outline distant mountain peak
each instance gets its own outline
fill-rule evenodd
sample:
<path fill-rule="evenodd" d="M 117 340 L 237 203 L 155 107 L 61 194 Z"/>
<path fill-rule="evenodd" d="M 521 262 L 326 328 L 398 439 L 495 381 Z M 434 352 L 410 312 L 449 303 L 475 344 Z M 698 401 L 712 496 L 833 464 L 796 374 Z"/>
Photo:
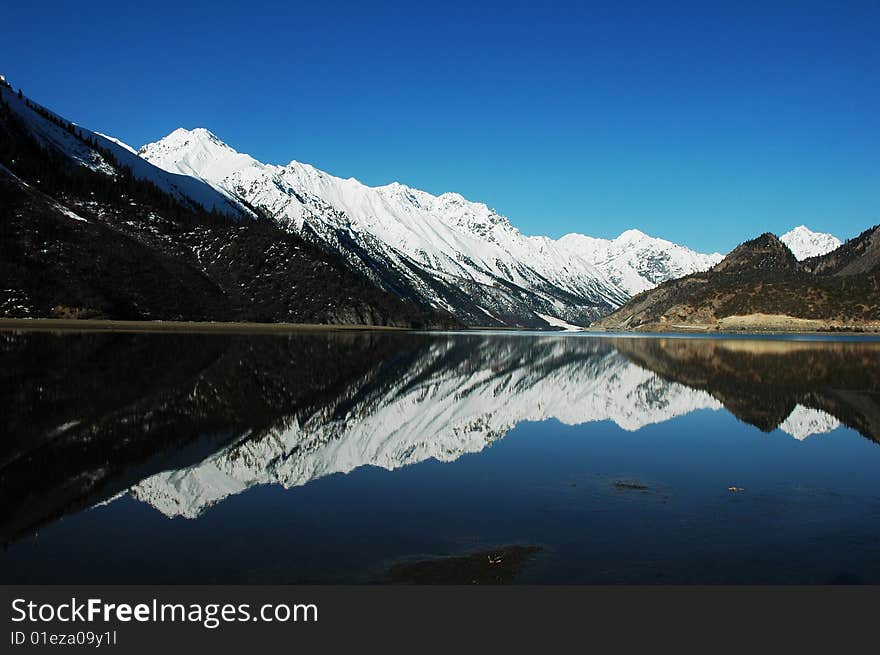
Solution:
<path fill-rule="evenodd" d="M 223 142 L 212 132 L 208 129 L 203 127 L 198 127 L 190 129 L 179 127 L 174 130 L 161 141 L 187 140 L 191 138 L 206 139 L 221 143 Z"/>
<path fill-rule="evenodd" d="M 235 151 L 207 128 L 199 127 L 191 129 L 179 127 L 155 143 L 145 144 L 139 151 L 141 155 L 158 149 L 175 150 L 190 149 L 201 147 L 218 148 L 232 152 Z"/>
<path fill-rule="evenodd" d="M 620 234 L 614 241 L 629 242 L 637 241 L 652 237 L 637 229 L 627 229 Z"/>
<path fill-rule="evenodd" d="M 799 261 L 812 257 L 827 254 L 842 245 L 841 240 L 829 233 L 814 232 L 804 225 L 799 225 L 780 237 L 780 241 L 787 245 Z"/>

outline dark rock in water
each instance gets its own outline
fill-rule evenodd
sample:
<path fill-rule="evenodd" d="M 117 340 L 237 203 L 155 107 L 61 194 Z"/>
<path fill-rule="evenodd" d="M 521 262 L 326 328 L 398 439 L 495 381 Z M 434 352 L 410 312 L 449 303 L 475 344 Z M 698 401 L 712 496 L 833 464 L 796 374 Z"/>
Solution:
<path fill-rule="evenodd" d="M 445 557 L 393 565 L 388 574 L 389 582 L 399 584 L 510 584 L 537 553 L 542 551 L 541 546 L 509 546 L 479 552 L 463 556 Z"/>
<path fill-rule="evenodd" d="M 611 484 L 614 489 L 625 491 L 649 491 L 649 486 L 636 482 L 620 480 L 614 480 Z"/>

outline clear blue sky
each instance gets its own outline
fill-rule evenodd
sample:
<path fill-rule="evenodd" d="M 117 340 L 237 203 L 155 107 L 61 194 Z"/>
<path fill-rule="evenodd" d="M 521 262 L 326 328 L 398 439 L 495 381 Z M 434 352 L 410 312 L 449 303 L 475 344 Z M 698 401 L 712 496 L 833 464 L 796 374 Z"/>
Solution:
<path fill-rule="evenodd" d="M 0 71 L 29 95 L 75 121 L 139 146 L 179 127 L 207 127 L 236 148 L 270 162 L 306 161 L 334 174 L 380 185 L 395 180 L 433 192 L 455 191 L 496 208 L 526 233 L 556 236 L 572 231 L 607 237 L 633 227 L 704 250 L 725 250 L 763 231 L 782 232 L 799 223 L 848 238 L 880 220 L 880 1 L 772 2 L 534 3 L 435 3 L 397 2 L 151 2 L 143 9 L 115 2 L 6 2 L 3 11 Z"/>

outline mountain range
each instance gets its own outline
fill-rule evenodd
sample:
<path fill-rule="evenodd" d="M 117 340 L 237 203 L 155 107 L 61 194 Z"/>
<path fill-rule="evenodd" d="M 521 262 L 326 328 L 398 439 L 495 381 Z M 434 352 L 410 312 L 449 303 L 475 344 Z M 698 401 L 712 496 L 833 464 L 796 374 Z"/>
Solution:
<path fill-rule="evenodd" d="M 722 261 L 721 253 L 704 254 L 631 228 L 612 240 L 570 233 L 558 239 L 523 235 L 509 220 L 482 203 L 469 201 L 457 193 L 434 195 L 396 182 L 373 188 L 352 178 L 342 179 L 295 160 L 286 165 L 265 164 L 230 147 L 206 129 L 180 129 L 137 150 L 115 138 L 80 127 L 15 92 L 5 80 L 0 80 L 0 99 L 6 143 L 0 169 L 7 235 L 0 312 L 6 317 L 71 317 L 382 324 L 408 326 L 468 326 L 558 329 L 585 327 L 620 308 L 632 298 L 663 283 L 706 271 Z M 840 246 L 838 238 L 799 226 L 780 238 L 801 261 Z"/>
<path fill-rule="evenodd" d="M 206 129 L 177 130 L 160 141 L 146 145 L 139 152 L 143 158 L 168 172 L 195 176 L 231 199 L 243 200 L 292 231 L 311 238 L 343 257 L 350 265 L 387 290 L 418 298 L 450 312 L 468 325 L 543 325 L 549 317 L 583 326 L 626 301 L 628 297 L 661 281 L 704 269 L 720 260 L 720 254 L 704 255 L 631 229 L 612 241 L 571 234 L 558 240 L 524 235 L 505 218 L 482 203 L 470 202 L 455 192 L 436 196 L 395 182 L 385 186 L 369 187 L 354 179 L 341 179 L 295 160 L 284 166 L 265 164 L 233 149 Z"/>
<path fill-rule="evenodd" d="M 693 330 L 776 330 L 789 331 L 880 330 L 880 224 L 828 253 L 799 260 L 788 246 L 773 234 L 768 233 L 740 245 L 711 269 L 666 282 L 633 298 L 624 306 L 596 323 L 597 327 L 614 330 L 627 329 L 658 331 Z"/>

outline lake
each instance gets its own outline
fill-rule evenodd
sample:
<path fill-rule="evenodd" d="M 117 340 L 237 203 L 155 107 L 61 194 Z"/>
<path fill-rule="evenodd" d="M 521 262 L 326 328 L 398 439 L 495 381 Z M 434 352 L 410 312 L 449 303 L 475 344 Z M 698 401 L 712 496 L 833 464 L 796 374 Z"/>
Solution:
<path fill-rule="evenodd" d="M 0 331 L 2 402 L 0 461 L 0 583 L 273 583 L 492 582 L 541 583 L 880 583 L 880 342 L 866 338 L 714 338 L 606 336 L 551 333 L 466 333 L 320 332 L 283 335 Z"/>

